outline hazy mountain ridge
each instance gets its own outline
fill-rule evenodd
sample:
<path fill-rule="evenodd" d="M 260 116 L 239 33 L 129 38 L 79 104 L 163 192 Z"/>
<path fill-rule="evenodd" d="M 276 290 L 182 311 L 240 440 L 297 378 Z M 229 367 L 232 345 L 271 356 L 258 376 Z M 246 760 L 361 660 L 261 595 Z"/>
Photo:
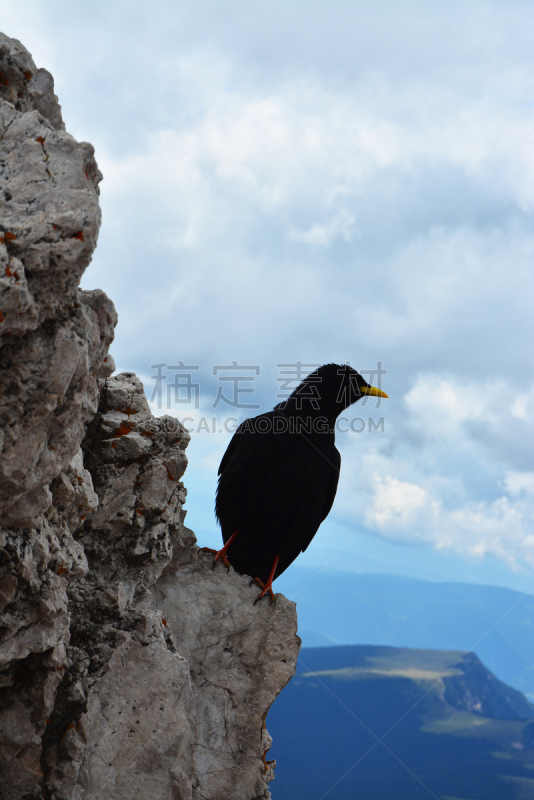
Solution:
<path fill-rule="evenodd" d="M 296 676 L 269 711 L 268 724 L 274 736 L 273 756 L 278 759 L 277 780 L 273 794 L 274 800 L 318 800 L 334 788 L 331 795 L 338 800 L 350 800 L 357 791 L 358 800 L 381 800 L 387 796 L 400 800 L 417 800 L 430 797 L 469 800 L 512 800 L 534 796 L 534 706 L 519 692 L 502 683 L 471 653 L 374 646 L 348 646 L 302 649 Z"/>
<path fill-rule="evenodd" d="M 362 574 L 327 570 L 317 573 L 297 565 L 277 580 L 276 589 L 298 603 L 299 631 L 304 647 L 363 644 L 464 651 L 474 651 L 485 665 L 501 680 L 517 689 L 534 697 L 534 596 L 500 587 L 458 583 L 436 583 L 394 575 Z"/>
<path fill-rule="evenodd" d="M 327 648 L 303 648 L 296 677 L 328 676 L 335 680 L 369 679 L 373 676 L 406 678 L 411 680 L 434 683 L 443 702 L 458 710 L 496 719 L 534 719 L 534 707 L 523 694 L 497 679 L 482 663 L 475 653 L 469 652 L 373 646 L 347 646 Z M 309 666 L 317 660 L 324 666 L 319 670 Z M 337 667 L 331 668 L 334 663 Z"/>
<path fill-rule="evenodd" d="M 443 678 L 445 689 L 443 698 L 450 706 L 486 717 L 497 719 L 534 718 L 534 707 L 521 692 L 510 687 L 498 680 L 481 662 L 476 654 L 468 652 L 463 655 L 459 665 L 461 674 L 453 674 Z"/>

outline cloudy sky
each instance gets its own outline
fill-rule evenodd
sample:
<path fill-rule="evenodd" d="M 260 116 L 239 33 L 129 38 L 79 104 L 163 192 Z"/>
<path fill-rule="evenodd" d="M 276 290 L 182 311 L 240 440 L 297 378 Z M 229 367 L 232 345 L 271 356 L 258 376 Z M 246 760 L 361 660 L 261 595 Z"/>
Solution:
<path fill-rule="evenodd" d="M 220 542 L 212 511 L 217 468 L 231 435 L 232 421 L 272 408 L 284 386 L 281 364 L 347 362 L 361 370 L 386 370 L 380 381 L 390 400 L 352 408 L 337 438 L 344 465 L 334 510 L 300 563 L 307 566 L 405 574 L 432 580 L 468 580 L 534 591 L 534 473 L 531 459 L 534 394 L 531 323 L 534 183 L 533 5 L 529 2 L 488 2 L 236 1 L 118 2 L 2 0 L 2 30 L 26 44 L 37 64 L 52 71 L 69 133 L 94 144 L 104 180 L 101 186 L 103 221 L 98 248 L 83 281 L 84 288 L 102 287 L 115 302 L 120 318 L 112 351 L 119 369 L 138 372 L 152 397 L 156 364 L 184 365 L 183 371 L 162 368 L 162 409 L 154 395 L 154 412 L 166 413 L 168 387 L 178 375 L 198 386 L 189 399 L 185 388 L 167 412 L 190 421 L 188 522 L 204 545 Z"/>

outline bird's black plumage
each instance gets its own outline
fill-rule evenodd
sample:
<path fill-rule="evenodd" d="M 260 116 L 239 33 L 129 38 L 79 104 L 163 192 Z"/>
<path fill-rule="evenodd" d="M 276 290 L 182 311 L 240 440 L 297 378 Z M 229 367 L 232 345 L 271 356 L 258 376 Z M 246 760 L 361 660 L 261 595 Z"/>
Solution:
<path fill-rule="evenodd" d="M 332 506 L 338 485 L 341 457 L 335 445 L 335 422 L 341 412 L 365 394 L 385 395 L 369 386 L 359 373 L 347 366 L 328 364 L 311 373 L 289 397 L 272 411 L 244 422 L 237 429 L 221 461 L 215 508 L 225 545 L 234 533 L 238 532 L 226 551 L 226 557 L 235 570 L 267 583 L 275 558 L 279 557 L 274 577 L 278 577 L 310 543 Z"/>

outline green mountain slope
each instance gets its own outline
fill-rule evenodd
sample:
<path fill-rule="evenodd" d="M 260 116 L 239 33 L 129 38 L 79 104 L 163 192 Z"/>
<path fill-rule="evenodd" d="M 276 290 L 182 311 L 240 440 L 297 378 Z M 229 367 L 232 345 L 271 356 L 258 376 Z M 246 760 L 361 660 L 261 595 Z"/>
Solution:
<path fill-rule="evenodd" d="M 409 800 L 509 800 L 534 798 L 534 709 L 520 693 L 497 680 L 472 653 L 366 646 L 303 649 L 296 675 L 269 711 L 267 726 L 275 742 L 269 756 L 277 760 L 276 780 L 272 787 L 273 800 Z"/>

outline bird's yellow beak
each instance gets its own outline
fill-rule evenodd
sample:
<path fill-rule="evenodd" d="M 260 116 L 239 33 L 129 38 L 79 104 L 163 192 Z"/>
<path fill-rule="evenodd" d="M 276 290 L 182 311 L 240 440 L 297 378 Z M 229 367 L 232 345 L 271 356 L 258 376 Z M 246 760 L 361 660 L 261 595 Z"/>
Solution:
<path fill-rule="evenodd" d="M 376 388 L 373 385 L 368 387 L 361 387 L 360 390 L 362 394 L 367 395 L 389 399 L 387 394 L 381 390 Z"/>

